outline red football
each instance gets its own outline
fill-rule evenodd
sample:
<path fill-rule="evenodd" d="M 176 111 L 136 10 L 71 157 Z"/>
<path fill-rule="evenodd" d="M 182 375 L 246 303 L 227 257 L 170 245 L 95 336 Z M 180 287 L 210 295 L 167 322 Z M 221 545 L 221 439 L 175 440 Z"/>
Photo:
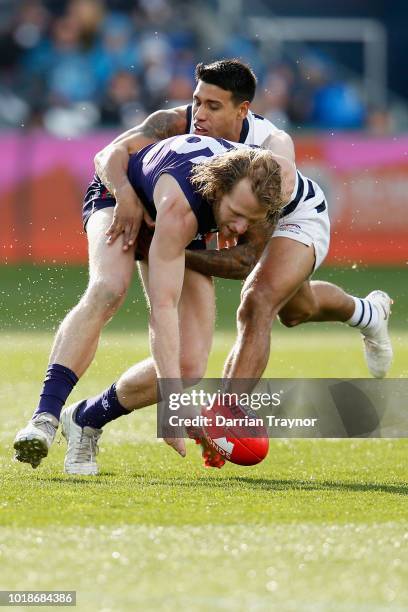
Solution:
<path fill-rule="evenodd" d="M 208 442 L 219 454 L 232 463 L 245 466 L 255 465 L 261 462 L 267 455 L 269 448 L 269 441 L 266 429 L 261 418 L 256 415 L 252 410 L 240 407 L 239 404 L 226 405 L 216 404 L 210 409 L 203 408 L 202 413 L 206 418 L 203 430 Z"/>

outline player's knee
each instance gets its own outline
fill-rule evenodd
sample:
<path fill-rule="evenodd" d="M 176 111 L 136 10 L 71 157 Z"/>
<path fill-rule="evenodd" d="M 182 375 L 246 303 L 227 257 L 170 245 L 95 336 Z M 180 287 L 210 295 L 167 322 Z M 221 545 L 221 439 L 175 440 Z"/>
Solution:
<path fill-rule="evenodd" d="M 247 324 L 253 322 L 257 324 L 263 321 L 268 321 L 272 322 L 276 314 L 276 308 L 270 291 L 266 291 L 260 288 L 248 288 L 243 291 L 241 295 L 241 302 L 237 312 L 237 319 L 239 324 Z"/>
<path fill-rule="evenodd" d="M 190 380 L 192 384 L 196 383 L 204 377 L 206 371 L 207 365 L 207 354 L 204 355 L 200 354 L 193 355 L 189 354 L 191 355 L 182 356 L 180 366 L 182 377 Z"/>
<path fill-rule="evenodd" d="M 99 279 L 90 283 L 86 293 L 86 297 L 87 301 L 90 301 L 94 308 L 103 312 L 108 316 L 110 316 L 119 308 L 126 296 L 128 285 L 123 279 L 117 278 L 108 279 Z"/>
<path fill-rule="evenodd" d="M 314 313 L 314 309 L 310 306 L 305 307 L 301 310 L 284 312 L 279 313 L 279 318 L 282 324 L 286 327 L 290 328 L 306 322 L 310 320 Z"/>

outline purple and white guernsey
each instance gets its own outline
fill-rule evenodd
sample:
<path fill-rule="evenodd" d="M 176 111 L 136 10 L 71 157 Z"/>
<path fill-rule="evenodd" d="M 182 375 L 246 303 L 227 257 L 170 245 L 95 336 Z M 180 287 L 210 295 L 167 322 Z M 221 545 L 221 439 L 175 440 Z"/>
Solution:
<path fill-rule="evenodd" d="M 247 116 L 243 121 L 238 143 L 232 143 L 226 140 L 195 135 L 192 114 L 192 105 L 187 105 L 186 110 L 186 133 L 149 146 L 130 158 L 136 164 L 153 149 L 152 158 L 142 166 L 148 169 L 138 174 L 133 186 L 152 216 L 156 216 L 151 193 L 149 195 L 148 176 L 152 178 L 151 185 L 154 176 L 164 173 L 164 166 L 168 173 L 173 175 L 179 183 L 198 218 L 200 235 L 204 233 L 204 227 L 210 226 L 214 230 L 214 222 L 209 223 L 209 219 L 204 218 L 212 213 L 207 204 L 204 208 L 200 199 L 192 190 L 187 178 L 193 164 L 202 162 L 215 155 L 223 153 L 227 150 L 237 148 L 243 145 L 256 146 L 262 146 L 267 138 L 279 131 L 277 127 L 261 116 L 249 111 Z M 85 229 L 90 216 L 96 211 L 108 207 L 114 207 L 116 203 L 115 199 L 102 182 L 96 173 L 85 194 L 83 209 L 83 224 Z M 136 178 L 135 168 L 127 173 Z M 151 167 L 151 162 L 155 164 L 157 160 L 158 168 Z M 141 179 L 143 184 L 142 188 L 137 184 Z M 180 166 L 176 176 L 173 171 Z"/>
<path fill-rule="evenodd" d="M 200 234 L 216 231 L 211 205 L 195 191 L 190 182 L 190 175 L 194 164 L 204 163 L 210 159 L 231 150 L 253 147 L 256 145 L 235 143 L 222 139 L 205 136 L 189 135 L 184 135 L 171 138 L 149 146 L 138 153 L 131 156 L 128 169 L 128 178 L 151 216 L 155 219 L 156 211 L 153 200 L 153 192 L 158 179 L 163 174 L 169 174 L 175 178 L 178 183 L 197 218 Z M 289 202 L 282 208 L 281 217 L 285 217 L 296 209 L 299 205 L 316 207 L 316 202 L 319 210 L 325 208 L 324 195 L 318 185 L 313 181 L 304 176 L 297 169 L 294 189 Z"/>
<path fill-rule="evenodd" d="M 211 204 L 195 191 L 190 181 L 191 172 L 195 164 L 205 163 L 210 159 L 233 150 L 258 146 L 231 142 L 224 139 L 188 134 L 183 134 L 155 143 L 130 156 L 128 168 L 129 181 L 152 218 L 156 218 L 156 209 L 153 196 L 156 184 L 161 175 L 169 174 L 177 181 L 197 219 L 198 231 L 194 240 L 188 247 L 194 249 L 202 249 L 206 247 L 205 234 L 217 231 Z M 313 209 L 318 213 L 327 210 L 323 192 L 317 184 L 297 171 L 295 187 L 289 202 L 282 208 L 281 217 L 286 217 L 301 207 L 307 212 Z M 115 201 L 113 197 L 105 188 L 99 178 L 95 176 L 87 191 L 84 208 L 84 225 L 97 205 L 98 209 L 114 205 Z"/>
<path fill-rule="evenodd" d="M 195 164 L 203 163 L 214 157 L 244 146 L 221 139 L 204 136 L 182 135 L 167 139 L 149 146 L 130 157 L 128 168 L 128 176 L 129 180 L 143 204 L 154 220 L 156 216 L 156 210 L 153 198 L 154 190 L 158 180 L 163 174 L 168 174 L 175 179 L 183 192 L 198 222 L 198 232 L 194 242 L 202 240 L 205 234 L 217 231 L 216 223 L 213 214 L 211 204 L 195 191 L 190 181 L 191 172 Z M 197 248 L 198 244 L 193 247 Z"/>

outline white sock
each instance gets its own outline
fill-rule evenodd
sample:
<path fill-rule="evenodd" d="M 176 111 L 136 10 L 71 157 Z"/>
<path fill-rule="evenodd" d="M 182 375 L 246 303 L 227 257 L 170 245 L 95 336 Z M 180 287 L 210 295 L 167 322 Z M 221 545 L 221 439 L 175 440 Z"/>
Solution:
<path fill-rule="evenodd" d="M 351 318 L 346 323 L 351 326 L 360 329 L 364 333 L 372 331 L 378 326 L 379 318 L 379 314 L 376 306 L 369 301 L 369 300 L 352 296 L 355 304 L 355 309 Z"/>

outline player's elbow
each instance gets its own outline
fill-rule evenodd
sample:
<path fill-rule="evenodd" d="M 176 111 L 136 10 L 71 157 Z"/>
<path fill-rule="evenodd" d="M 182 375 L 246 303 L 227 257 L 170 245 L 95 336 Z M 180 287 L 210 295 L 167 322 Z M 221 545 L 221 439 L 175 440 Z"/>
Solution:
<path fill-rule="evenodd" d="M 280 150 L 280 154 L 290 160 L 294 162 L 295 160 L 295 150 L 294 143 L 290 135 L 282 129 L 279 133 L 278 138 Z"/>
<path fill-rule="evenodd" d="M 96 173 L 100 176 L 104 171 L 108 164 L 112 156 L 112 149 L 111 145 L 109 145 L 98 152 L 94 157 L 94 165 Z"/>
<path fill-rule="evenodd" d="M 291 137 L 287 132 L 281 130 L 271 139 L 272 150 L 276 153 L 284 157 L 293 162 L 295 162 L 295 148 L 294 143 Z"/>
<path fill-rule="evenodd" d="M 94 157 L 94 164 L 96 172 L 98 175 L 102 174 L 112 161 L 117 160 L 125 167 L 127 167 L 128 157 L 129 159 L 129 153 L 126 147 L 122 145 L 109 144 L 103 149 L 98 152 Z"/>
<path fill-rule="evenodd" d="M 105 149 L 102 149 L 102 150 L 96 153 L 93 160 L 96 173 L 99 174 L 101 168 L 103 164 L 104 155 L 105 153 Z"/>

